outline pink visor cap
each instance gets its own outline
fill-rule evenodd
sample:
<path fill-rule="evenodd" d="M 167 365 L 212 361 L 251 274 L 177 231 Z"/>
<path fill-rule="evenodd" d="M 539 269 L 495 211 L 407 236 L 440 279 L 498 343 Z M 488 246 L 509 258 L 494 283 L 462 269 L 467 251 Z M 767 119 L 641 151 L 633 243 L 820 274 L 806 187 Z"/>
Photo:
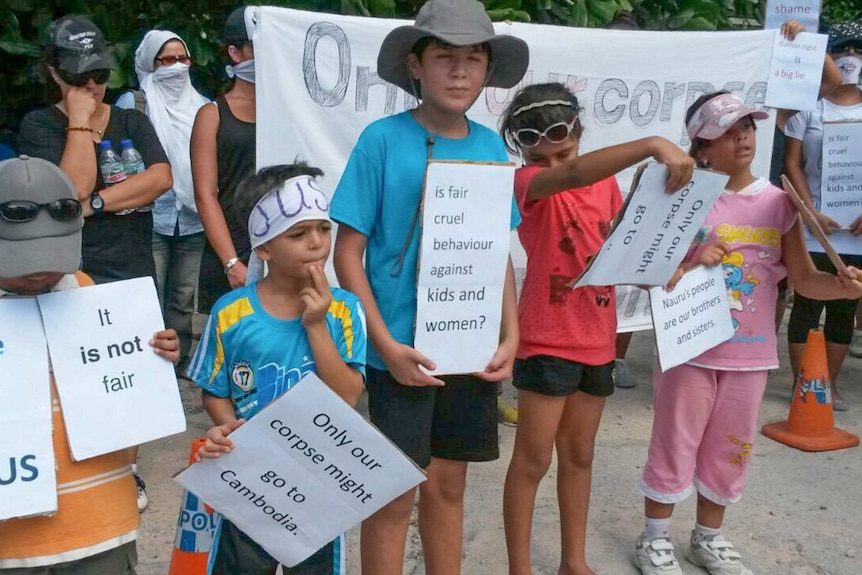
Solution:
<path fill-rule="evenodd" d="M 708 140 L 715 140 L 723 135 L 740 119 L 749 115 L 756 120 L 767 119 L 769 116 L 767 112 L 746 106 L 738 97 L 732 94 L 721 94 L 709 100 L 700 107 L 691 118 L 686 127 L 689 140 L 693 141 L 697 138 Z"/>

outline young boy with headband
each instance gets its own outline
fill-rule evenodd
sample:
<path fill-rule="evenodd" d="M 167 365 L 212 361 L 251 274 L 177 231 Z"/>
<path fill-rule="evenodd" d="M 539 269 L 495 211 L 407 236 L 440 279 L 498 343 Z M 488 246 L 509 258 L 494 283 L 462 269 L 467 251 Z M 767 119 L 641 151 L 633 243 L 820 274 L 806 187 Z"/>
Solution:
<path fill-rule="evenodd" d="M 497 36 L 482 4 L 475 0 L 428 0 L 421 9 L 413 26 L 396 27 L 384 40 L 378 55 L 378 75 L 420 99 L 419 107 L 369 124 L 356 145 L 332 200 L 332 216 L 339 224 L 334 263 L 340 284 L 358 295 L 367 310 L 371 343 L 367 383 L 371 420 L 429 475 L 420 488 L 419 519 L 427 575 L 457 575 L 461 568 L 464 491 L 468 461 L 488 461 L 498 458 L 495 382 L 510 377 L 518 340 L 514 274 L 509 262 L 504 292 L 500 345 L 483 373 L 434 378 L 422 370 L 434 370 L 434 363 L 413 346 L 419 237 L 417 220 L 427 160 L 509 161 L 504 145 L 496 133 L 464 117 L 485 86 L 510 88 L 520 81 L 528 65 L 529 51 L 523 40 L 510 36 Z M 362 572 L 377 575 L 401 575 L 407 531 L 415 492 L 411 489 L 363 522 L 361 537 Z M 520 215 L 512 199 L 511 228 L 520 224 Z"/>
<path fill-rule="evenodd" d="M 203 405 L 216 425 L 208 431 L 206 444 L 199 450 L 199 457 L 215 457 L 234 448 L 228 435 L 272 401 L 288 391 L 306 374 L 315 373 L 349 405 L 354 406 L 362 390 L 365 367 L 365 322 L 363 309 L 357 297 L 347 291 L 329 286 L 323 269 L 331 249 L 331 225 L 328 201 L 313 179 L 323 173 L 304 164 L 268 167 L 241 183 L 237 192 L 238 211 L 246 216 L 253 254 L 250 262 L 246 285 L 221 297 L 215 304 L 196 355 L 189 369 L 189 376 L 202 390 Z M 268 575 L 275 572 L 278 562 L 224 517 L 217 526 L 215 551 L 210 560 L 210 574 Z M 344 573 L 344 542 L 341 536 L 296 567 L 282 570 L 287 575 L 336 575 Z M 264 262 L 269 274 L 263 277 Z"/>

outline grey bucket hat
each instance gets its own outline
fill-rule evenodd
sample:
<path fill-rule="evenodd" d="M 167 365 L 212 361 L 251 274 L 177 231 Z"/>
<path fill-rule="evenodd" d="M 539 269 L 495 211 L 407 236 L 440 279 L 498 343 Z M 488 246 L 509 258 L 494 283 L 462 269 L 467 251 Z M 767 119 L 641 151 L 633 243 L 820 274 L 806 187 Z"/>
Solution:
<path fill-rule="evenodd" d="M 476 0 L 429 0 L 421 7 L 413 26 L 402 26 L 391 31 L 384 40 L 378 53 L 377 70 L 380 77 L 410 93 L 421 97 L 420 86 L 412 80 L 406 66 L 406 58 L 418 40 L 427 37 L 432 37 L 452 46 L 463 47 L 489 43 L 494 61 L 485 85 L 495 87 L 510 88 L 518 83 L 526 72 L 529 62 L 529 47 L 522 39 L 507 35 L 497 35 L 482 3 Z"/>

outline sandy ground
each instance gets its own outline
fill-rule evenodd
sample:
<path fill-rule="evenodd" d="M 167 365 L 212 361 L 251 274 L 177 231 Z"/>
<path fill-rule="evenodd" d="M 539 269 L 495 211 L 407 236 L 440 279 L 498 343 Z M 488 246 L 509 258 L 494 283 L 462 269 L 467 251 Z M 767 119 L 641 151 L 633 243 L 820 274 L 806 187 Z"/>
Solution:
<path fill-rule="evenodd" d="M 862 575 L 862 448 L 820 453 L 803 453 L 759 435 L 755 447 L 749 485 L 743 500 L 728 511 L 723 533 L 735 543 L 756 575 Z M 629 351 L 629 369 L 639 384 L 635 389 L 620 390 L 608 401 L 597 442 L 588 544 L 588 562 L 602 575 L 637 574 L 632 564 L 633 545 L 642 528 L 642 499 L 636 489 L 646 454 L 652 417 L 650 375 L 653 362 L 652 333 L 636 333 Z M 209 421 L 200 407 L 198 395 L 181 379 L 189 422 L 187 433 L 142 446 L 139 467 L 147 483 L 151 504 L 142 517 L 138 572 L 142 575 L 164 575 L 168 570 L 182 490 L 170 478 L 187 463 L 191 439 L 204 431 Z M 470 466 L 466 506 L 463 575 L 505 575 L 507 567 L 501 506 L 503 483 L 515 436 L 514 428 L 500 426 L 501 458 L 496 462 Z M 559 525 L 553 468 L 540 487 L 535 513 L 533 555 L 534 575 L 555 575 L 559 559 Z M 848 358 L 842 373 L 842 392 L 852 403 L 851 412 L 836 413 L 837 427 L 862 435 L 862 359 Z M 787 418 L 791 379 L 787 366 L 772 374 L 761 410 L 761 424 Z M 672 530 L 673 541 L 682 549 L 694 521 L 694 498 L 678 506 Z M 404 574 L 419 575 L 424 573 L 418 532 L 411 527 Z M 348 570 L 352 575 L 360 573 L 356 528 L 350 534 Z M 682 559 L 684 571 L 689 575 L 707 573 Z M 782 362 L 787 364 L 782 332 Z M 510 385 L 505 392 L 510 399 L 514 396 Z"/>

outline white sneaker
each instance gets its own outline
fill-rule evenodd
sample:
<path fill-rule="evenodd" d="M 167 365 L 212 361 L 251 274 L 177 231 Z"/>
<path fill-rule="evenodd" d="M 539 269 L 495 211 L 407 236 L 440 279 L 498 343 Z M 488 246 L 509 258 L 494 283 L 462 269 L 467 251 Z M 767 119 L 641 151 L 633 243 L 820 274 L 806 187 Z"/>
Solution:
<path fill-rule="evenodd" d="M 732 543 L 726 540 L 721 535 L 717 535 L 712 538 L 696 543 L 692 540 L 690 546 L 688 559 L 692 564 L 705 568 L 712 575 L 753 575 L 753 572 L 742 563 L 740 553 L 736 551 Z"/>
<path fill-rule="evenodd" d="M 641 571 L 642 575 L 684 575 L 684 572 L 674 554 L 674 547 L 670 540 L 665 538 L 656 538 L 645 542 L 643 533 L 636 543 L 635 564 Z"/>

